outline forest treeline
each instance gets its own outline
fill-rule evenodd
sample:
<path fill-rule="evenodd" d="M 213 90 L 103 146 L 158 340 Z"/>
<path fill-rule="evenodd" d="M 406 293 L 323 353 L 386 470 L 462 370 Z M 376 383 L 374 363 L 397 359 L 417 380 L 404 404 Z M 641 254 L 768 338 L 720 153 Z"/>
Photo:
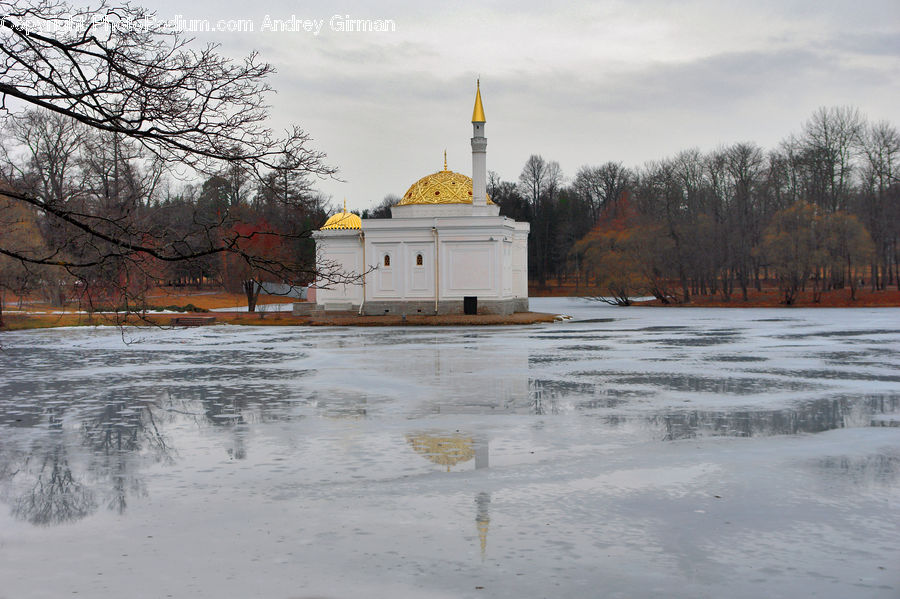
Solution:
<path fill-rule="evenodd" d="M 529 273 L 535 285 L 544 286 L 550 281 L 575 283 L 577 288 L 593 289 L 620 304 L 635 296 L 653 296 L 665 303 L 688 303 L 695 294 L 720 294 L 723 299 L 748 296 L 748 290 L 775 283 L 782 290 L 784 303 L 793 303 L 799 290 L 808 289 L 816 295 L 831 289 L 848 288 L 852 297 L 863 282 L 874 290 L 900 284 L 897 267 L 900 260 L 900 132 L 889 122 L 868 122 L 855 107 L 832 107 L 818 109 L 797 132 L 769 151 L 751 142 L 737 143 L 708 152 L 691 149 L 632 170 L 617 162 L 581 167 L 568 182 L 557 163 L 534 154 L 527 161 L 517 181 L 502 181 L 492 172 L 488 192 L 506 216 L 530 222 Z"/>
<path fill-rule="evenodd" d="M 867 122 L 854 107 L 819 108 L 797 132 L 769 151 L 753 143 L 738 143 L 711 151 L 685 150 L 672 157 L 631 169 L 615 161 L 581 168 L 567 181 L 558 163 L 532 154 L 516 181 L 504 181 L 491 171 L 487 190 L 504 215 L 530 223 L 529 272 L 535 286 L 562 282 L 627 304 L 635 296 L 651 295 L 664 302 L 687 303 L 697 293 L 746 298 L 749 290 L 777 282 L 789 304 L 803 288 L 817 293 L 848 287 L 852 295 L 863 282 L 874 290 L 900 284 L 900 183 L 897 176 L 900 134 L 891 122 Z M 306 284 L 316 276 L 314 246 L 309 233 L 322 225 L 331 207 L 307 175 L 288 164 L 259 178 L 235 164 L 192 185 L 177 185 L 170 166 L 127 137 L 84 127 L 71 119 L 37 109 L 4 123 L 1 159 L 3 184 L 89 220 L 92 234 L 80 233 L 79 224 L 0 198 L 4 244 L 26 255 L 47 257 L 46 264 L 27 263 L 0 254 L 0 287 L 17 295 L 40 295 L 57 306 L 73 299 L 110 306 L 125 296 L 135 302 L 156 285 L 212 285 L 246 293 L 252 305 L 262 280 Z M 241 252 L 219 252 L 184 260 L 156 260 L 105 242 L 97 231 L 130 243 L 163 243 L 176 255 L 226 240 Z M 386 217 L 397 198 L 390 195 L 363 217 Z M 71 266 L 53 266 L 54 259 Z"/>
<path fill-rule="evenodd" d="M 3 100 L 0 112 L 0 327 L 3 323 L 4 290 L 15 298 L 42 296 L 55 305 L 77 302 L 83 308 L 109 307 L 130 312 L 144 310 L 148 293 L 163 284 L 208 283 L 246 290 L 251 308 L 262 280 L 301 284 L 315 277 L 342 276 L 338 269 L 315 268 L 310 233 L 324 217 L 323 203 L 309 182 L 336 173 L 302 128 L 290 123 L 278 132 L 272 128 L 270 106 L 272 66 L 254 52 L 237 59 L 219 54 L 215 44 L 202 44 L 165 24 L 153 11 L 134 3 L 77 3 L 66 0 L 42 0 L 38 2 L 6 2 L 0 25 L 0 95 Z"/>
<path fill-rule="evenodd" d="M 284 158 L 284 168 L 277 166 L 260 178 L 236 164 L 195 184 L 181 183 L 170 165 L 147 150 L 138 142 L 118 134 L 87 128 L 68 117 L 36 109 L 4 122 L 0 147 L 0 171 L 5 188 L 37 198 L 52 209 L 42 211 L 4 197 L 0 188 L 0 226 L 3 232 L 3 250 L 41 260 L 30 262 L 0 253 L 0 288 L 17 296 L 41 297 L 54 306 L 77 300 L 85 310 L 97 307 L 138 308 L 146 293 L 159 285 L 223 287 L 230 292 L 246 292 L 251 305 L 260 291 L 259 283 L 267 280 L 304 285 L 315 277 L 314 244 L 309 233 L 322 224 L 330 208 L 323 196 L 312 188 L 310 178 Z M 164 249 L 191 259 L 157 259 L 121 248 L 122 240 Z M 78 220 L 53 215 L 54 206 L 65 210 L 64 215 L 78 215 L 93 228 L 89 235 Z M 197 249 L 225 244 L 238 251 L 199 253 Z M 107 243 L 105 237 L 113 238 L 120 244 Z"/>
<path fill-rule="evenodd" d="M 93 7 L 62 0 L 9 4 L 0 25 L 5 40 L 0 46 L 3 108 L 0 112 L 0 324 L 5 291 L 18 298 L 41 295 L 55 306 L 71 302 L 136 310 L 144 306 L 147 293 L 161 285 L 207 284 L 245 292 L 252 307 L 262 282 L 335 284 L 358 281 L 358 274 L 342 272 L 337 264 L 316 264 L 311 232 L 322 225 L 331 208 L 314 183 L 337 173 L 302 128 L 293 124 L 280 133 L 270 128 L 269 77 L 275 69 L 254 53 L 235 61 L 153 22 L 153 12 L 133 4 Z M 748 290 L 777 280 L 788 304 L 804 288 L 819 294 L 835 288 L 900 286 L 900 184 L 896 175 L 900 137 L 892 122 L 869 122 L 852 106 L 818 109 L 798 131 L 771 150 L 743 142 L 705 153 L 694 149 L 632 169 L 614 161 L 580 168 L 568 181 L 555 161 L 531 155 L 516 181 L 504 181 L 492 172 L 488 190 L 504 215 L 530 222 L 529 272 L 537 285 L 569 281 L 627 304 L 631 296 L 652 294 L 664 302 L 689 302 L 694 294 L 748 295 Z M 129 22 L 152 22 L 143 28 L 93 26 L 99 13 Z M 390 197 L 369 212 L 372 217 L 389 211 Z M 79 27 L 59 29 L 60 19 Z"/>

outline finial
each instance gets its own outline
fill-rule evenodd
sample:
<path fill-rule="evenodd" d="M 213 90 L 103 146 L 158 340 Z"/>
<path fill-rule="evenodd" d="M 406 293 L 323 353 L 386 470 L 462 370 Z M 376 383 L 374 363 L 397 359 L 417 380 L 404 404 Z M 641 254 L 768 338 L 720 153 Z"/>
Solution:
<path fill-rule="evenodd" d="M 346 213 L 347 211 L 346 202 L 346 198 L 344 198 L 343 205 L 343 212 Z"/>
<path fill-rule="evenodd" d="M 447 171 L 447 152 L 445 148 L 444 153 L 444 171 Z"/>
<path fill-rule="evenodd" d="M 480 93 L 480 75 L 477 80 L 477 87 L 476 91 L 475 104 L 473 112 L 472 123 L 484 123 L 486 120 L 484 115 L 484 111 Z"/>

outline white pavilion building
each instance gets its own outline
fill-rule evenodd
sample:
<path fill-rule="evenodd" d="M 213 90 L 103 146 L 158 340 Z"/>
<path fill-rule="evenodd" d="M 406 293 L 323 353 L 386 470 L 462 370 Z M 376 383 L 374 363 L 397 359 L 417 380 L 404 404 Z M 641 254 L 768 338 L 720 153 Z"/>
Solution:
<path fill-rule="evenodd" d="M 392 211 L 390 219 L 361 219 L 345 210 L 330 217 L 324 226 L 313 234 L 317 248 L 317 270 L 322 273 L 339 272 L 342 276 L 316 282 L 316 309 L 324 311 L 355 311 L 365 315 L 396 314 L 443 314 L 462 313 L 505 314 L 528 310 L 527 248 L 529 225 L 499 215 L 499 209 L 486 194 L 486 155 L 485 120 L 479 84 L 472 118 L 473 134 L 471 141 L 473 161 L 472 178 L 446 169 L 446 155 L 444 169 L 415 181 Z"/>

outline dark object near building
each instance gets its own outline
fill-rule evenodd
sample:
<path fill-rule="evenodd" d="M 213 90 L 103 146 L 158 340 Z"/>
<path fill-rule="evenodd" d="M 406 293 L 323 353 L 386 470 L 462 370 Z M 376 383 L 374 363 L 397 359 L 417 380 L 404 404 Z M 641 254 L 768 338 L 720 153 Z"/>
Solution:
<path fill-rule="evenodd" d="M 464 314 L 469 315 L 473 315 L 477 314 L 477 296 L 464 296 Z"/>
<path fill-rule="evenodd" d="M 201 326 L 215 323 L 216 318 L 212 316 L 192 316 L 188 317 L 177 317 L 172 319 L 171 326 Z"/>

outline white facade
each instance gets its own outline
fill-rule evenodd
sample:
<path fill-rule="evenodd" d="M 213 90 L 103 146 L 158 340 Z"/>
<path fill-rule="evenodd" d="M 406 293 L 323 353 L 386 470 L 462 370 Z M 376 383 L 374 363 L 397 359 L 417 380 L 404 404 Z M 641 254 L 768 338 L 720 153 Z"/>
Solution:
<path fill-rule="evenodd" d="M 436 216 L 363 220 L 361 230 L 348 229 L 319 231 L 315 235 L 322 271 L 328 263 L 344 277 L 355 278 L 353 282 L 317 282 L 316 298 L 318 308 L 324 310 L 355 310 L 367 314 L 400 313 L 443 313 L 462 312 L 464 297 L 476 297 L 480 312 L 508 313 L 527 310 L 527 239 L 530 225 L 499 216 Z"/>
<path fill-rule="evenodd" d="M 339 215 L 335 215 L 323 229 L 314 233 L 317 246 L 317 268 L 321 276 L 316 285 L 317 310 L 352 310 L 371 315 L 390 313 L 413 314 L 460 313 L 476 304 L 478 313 L 507 313 L 528 310 L 527 246 L 529 225 L 499 215 L 499 207 L 488 201 L 486 194 L 486 150 L 485 125 L 479 89 L 473 119 L 473 179 L 446 170 L 421 178 L 392 210 L 392 218 L 355 220 L 355 216 L 347 214 L 343 222 L 348 228 L 341 226 Z M 329 271 L 339 276 L 327 277 Z"/>

